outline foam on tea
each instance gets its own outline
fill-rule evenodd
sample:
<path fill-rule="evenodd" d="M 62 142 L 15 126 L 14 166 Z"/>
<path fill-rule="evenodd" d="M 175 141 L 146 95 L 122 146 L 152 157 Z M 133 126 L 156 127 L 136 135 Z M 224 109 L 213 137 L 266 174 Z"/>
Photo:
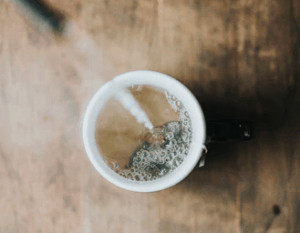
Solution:
<path fill-rule="evenodd" d="M 96 131 L 96 142 L 101 155 L 105 161 L 115 172 L 124 177 L 136 181 L 150 181 L 161 177 L 175 170 L 183 161 L 188 154 L 192 138 L 191 121 L 188 113 L 182 104 L 176 97 L 171 95 L 167 92 L 159 89 L 147 86 L 134 86 L 127 90 L 134 98 L 140 107 L 147 116 L 154 128 L 150 131 L 143 123 L 139 123 L 133 114 L 125 108 L 120 99 L 120 95 L 108 101 L 98 117 Z"/>

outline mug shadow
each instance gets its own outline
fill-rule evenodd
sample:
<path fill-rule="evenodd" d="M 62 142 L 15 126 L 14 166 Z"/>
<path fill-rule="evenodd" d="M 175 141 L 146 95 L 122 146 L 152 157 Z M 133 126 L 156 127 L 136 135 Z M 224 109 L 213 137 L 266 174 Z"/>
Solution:
<path fill-rule="evenodd" d="M 221 142 L 223 143 L 218 143 L 212 146 L 208 150 L 204 167 L 195 167 L 191 174 L 182 182 L 177 186 L 182 186 L 178 188 L 187 189 L 200 194 L 205 194 L 209 196 L 212 196 L 218 193 L 222 193 L 226 192 L 231 195 L 235 196 L 235 191 L 234 187 L 237 181 L 238 183 L 237 176 L 239 172 L 237 147 L 237 143 L 230 143 L 230 144 Z"/>
<path fill-rule="evenodd" d="M 295 85 L 292 93 L 287 93 L 283 96 L 279 96 L 276 92 L 269 96 L 257 97 L 256 92 L 251 95 L 239 95 L 233 92 L 226 95 L 219 95 L 212 90 L 204 92 L 199 83 L 195 82 L 193 83 L 184 83 L 192 92 L 198 100 L 203 110 L 206 120 L 235 119 L 248 120 L 253 122 L 254 128 L 254 138 L 249 141 L 215 143 L 208 145 L 208 152 L 206 156 L 205 166 L 201 168 L 197 167 L 194 170 L 184 181 L 179 184 L 180 188 L 191 190 L 197 193 L 206 193 L 206 195 L 215 195 L 215 193 L 222 193 L 226 192 L 234 197 L 236 194 L 236 186 L 240 178 L 240 171 L 245 167 L 249 168 L 246 163 L 255 163 L 257 152 L 254 148 L 257 142 L 263 145 L 265 143 L 266 147 L 271 146 L 270 140 L 275 133 L 278 138 L 289 137 L 287 128 L 287 124 L 299 128 L 298 120 L 299 112 L 296 101 L 299 95 L 299 85 Z M 256 169 L 247 169 L 247 176 L 252 177 L 256 176 Z M 266 93 L 272 94 L 272 90 L 266 90 Z M 285 101 L 276 101 L 282 97 Z M 272 159 L 270 155 L 266 155 L 268 159 Z M 256 102 L 260 100 L 260 105 Z"/>

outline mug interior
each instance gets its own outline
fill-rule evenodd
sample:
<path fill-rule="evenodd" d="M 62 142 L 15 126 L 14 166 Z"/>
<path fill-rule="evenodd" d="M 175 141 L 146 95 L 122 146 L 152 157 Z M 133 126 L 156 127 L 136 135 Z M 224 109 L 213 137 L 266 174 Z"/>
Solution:
<path fill-rule="evenodd" d="M 82 132 L 83 136 L 84 146 L 89 159 L 98 172 L 105 178 L 112 183 L 124 189 L 139 192 L 149 192 L 158 191 L 172 186 L 176 184 L 186 177 L 192 170 L 195 167 L 201 156 L 202 150 L 202 146 L 205 140 L 205 122 L 202 110 L 198 102 L 191 92 L 181 83 L 173 78 L 164 74 L 152 71 L 134 71 L 119 75 L 112 80 L 103 85 L 96 93 L 90 101 L 88 105 L 84 116 Z M 180 100 L 188 112 L 191 120 L 192 128 L 192 142 L 190 145 L 189 153 L 181 164 L 173 171 L 158 179 L 150 181 L 134 181 L 121 176 L 111 169 L 102 158 L 96 144 L 95 134 L 97 118 L 103 107 L 105 106 L 106 102 L 122 89 L 133 86 L 134 85 L 147 85 L 166 90 Z"/>

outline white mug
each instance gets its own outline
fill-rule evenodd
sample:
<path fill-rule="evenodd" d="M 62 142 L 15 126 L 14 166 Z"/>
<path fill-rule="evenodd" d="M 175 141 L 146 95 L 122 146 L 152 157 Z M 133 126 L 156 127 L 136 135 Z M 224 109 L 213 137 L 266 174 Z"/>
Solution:
<path fill-rule="evenodd" d="M 181 181 L 190 174 L 201 158 L 206 137 L 206 126 L 203 112 L 197 100 L 191 92 L 181 83 L 175 79 L 167 75 L 152 71 L 134 71 L 119 75 L 102 86 L 91 99 L 87 107 L 84 117 L 82 131 L 84 146 L 89 159 L 98 172 L 106 179 L 113 184 L 127 190 L 139 192 L 150 192 L 162 190 L 170 187 Z M 181 101 L 190 116 L 192 128 L 192 140 L 188 154 L 181 164 L 173 171 L 158 179 L 150 181 L 134 181 L 123 177 L 119 175 L 109 167 L 103 159 L 97 147 L 95 138 L 96 122 L 99 114 L 108 100 L 117 94 L 121 90 L 132 86 L 134 85 L 146 85 L 156 87 L 167 91 Z"/>

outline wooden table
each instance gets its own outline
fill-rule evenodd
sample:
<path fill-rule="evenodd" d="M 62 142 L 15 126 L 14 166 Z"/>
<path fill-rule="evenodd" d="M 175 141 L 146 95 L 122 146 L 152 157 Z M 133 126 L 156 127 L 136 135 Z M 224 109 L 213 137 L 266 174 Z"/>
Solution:
<path fill-rule="evenodd" d="M 300 232 L 300 195 L 299 98 L 299 76 L 300 2 L 295 0 L 257 1 L 232 0 L 190 1 L 159 0 L 155 1 L 79 0 L 48 0 L 50 4 L 78 24 L 96 44 L 88 53 L 82 53 L 69 40 L 59 39 L 44 30 L 37 31 L 28 20 L 24 20 L 23 13 L 5 0 L 0 2 L 0 233 L 27 232 L 115 232 L 226 233 L 238 232 L 249 233 L 291 233 Z M 80 133 L 81 120 L 86 104 L 96 90 L 106 81 L 121 73 L 140 69 L 156 70 L 172 76 L 186 84 L 197 97 L 207 114 L 252 119 L 257 127 L 255 140 L 241 143 L 221 143 L 210 148 L 206 166 L 196 170 L 182 182 L 174 187 L 160 192 L 144 194 L 121 190 L 107 182 L 95 171 L 85 154 Z M 79 32 L 80 38 L 85 36 Z"/>

